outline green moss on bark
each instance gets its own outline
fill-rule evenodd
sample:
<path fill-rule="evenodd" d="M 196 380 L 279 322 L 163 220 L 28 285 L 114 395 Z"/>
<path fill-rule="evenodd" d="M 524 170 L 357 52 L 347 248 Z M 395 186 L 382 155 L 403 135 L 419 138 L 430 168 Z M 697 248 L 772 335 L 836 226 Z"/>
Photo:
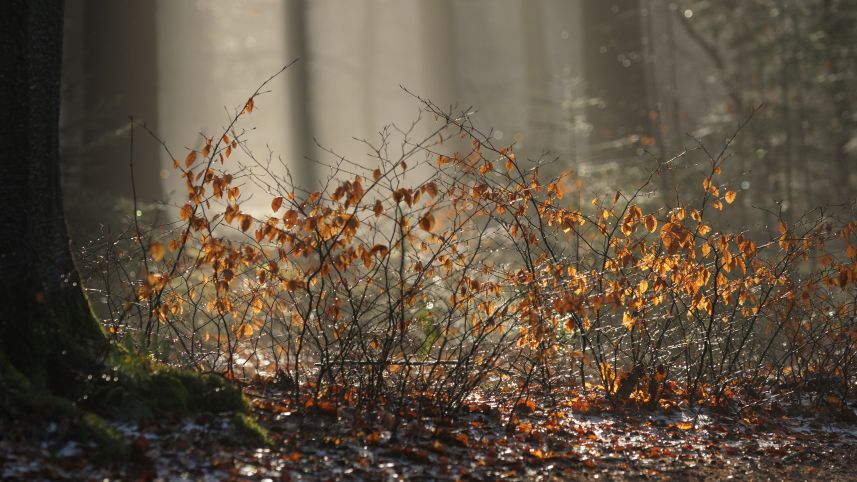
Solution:
<path fill-rule="evenodd" d="M 153 364 L 144 359 L 130 355 L 117 349 L 118 353 L 114 355 L 106 370 L 98 380 L 93 380 L 88 389 L 88 404 L 93 410 L 108 414 L 113 418 L 136 421 L 146 421 L 165 416 L 183 416 L 201 413 L 247 412 L 249 407 L 240 390 L 222 378 Z"/>
<path fill-rule="evenodd" d="M 75 433 L 84 441 L 95 442 L 102 460 L 126 460 L 133 451 L 105 419 L 139 422 L 182 417 L 205 413 L 232 413 L 243 422 L 235 424 L 240 439 L 252 443 L 264 443 L 268 436 L 249 416 L 249 406 L 240 389 L 219 376 L 202 374 L 156 364 L 144 357 L 132 354 L 122 347 L 109 343 L 98 325 L 82 292 L 76 296 L 61 296 L 30 304 L 30 323 L 7 324 L 0 357 L 0 406 L 4 425 L 43 424 L 46 419 L 70 421 Z M 257 434 L 248 438 L 247 433 Z"/>
<path fill-rule="evenodd" d="M 273 443 L 269 433 L 262 427 L 258 423 L 252 416 L 244 413 L 236 413 L 232 419 L 233 424 L 241 439 L 240 441 L 249 445 L 260 445 L 269 446 Z"/>

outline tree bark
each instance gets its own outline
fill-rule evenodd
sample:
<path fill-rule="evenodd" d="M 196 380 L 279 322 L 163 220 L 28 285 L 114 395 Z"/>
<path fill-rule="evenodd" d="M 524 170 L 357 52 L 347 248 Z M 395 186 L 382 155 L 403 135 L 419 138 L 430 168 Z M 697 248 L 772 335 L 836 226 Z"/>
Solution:
<path fill-rule="evenodd" d="M 93 360 L 109 346 L 89 307 L 71 256 L 61 200 L 58 133 L 63 3 L 55 0 L 7 0 L 0 8 L 1 39 L 5 54 L 2 61 L 2 87 L 0 91 L 0 121 L 4 134 L 0 143 L 0 201 L 5 212 L 0 218 L 0 292 L 4 314 L 0 327 L 4 357 L 37 387 L 56 392 L 68 392 L 72 366 L 78 369 L 83 353 Z"/>
<path fill-rule="evenodd" d="M 4 50 L 0 70 L 0 182 L 0 290 L 0 420 L 20 421 L 15 416 L 72 416 L 80 436 L 94 438 L 103 447 L 115 452 L 124 445 L 116 432 L 82 407 L 117 418 L 150 419 L 161 413 L 184 414 L 194 411 L 247 411 L 241 392 L 220 379 L 155 365 L 109 343 L 90 308 L 71 255 L 61 198 L 59 151 L 59 123 L 63 6 L 62 0 L 6 0 L 0 4 L 0 45 Z"/>

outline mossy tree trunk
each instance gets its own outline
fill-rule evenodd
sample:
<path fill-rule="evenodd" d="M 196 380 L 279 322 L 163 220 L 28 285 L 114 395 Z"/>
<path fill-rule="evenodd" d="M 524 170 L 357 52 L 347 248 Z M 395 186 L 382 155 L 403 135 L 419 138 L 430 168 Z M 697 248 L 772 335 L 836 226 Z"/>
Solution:
<path fill-rule="evenodd" d="M 151 418 L 164 414 L 178 415 L 203 411 L 239 411 L 236 421 L 244 429 L 253 424 L 244 414 L 248 408 L 240 392 L 222 379 L 155 365 L 109 343 L 90 308 L 71 255 L 61 199 L 58 137 L 63 9 L 61 0 L 3 0 L 0 4 L 0 45 L 3 49 L 0 70 L 0 260 L 0 421 L 43 416 L 71 416 L 81 436 L 93 438 L 115 450 L 117 435 L 96 414 L 129 419 Z M 254 439 L 265 435 L 256 429 Z"/>
<path fill-rule="evenodd" d="M 3 51 L 0 102 L 0 205 L 4 213 L 0 217 L 0 283 L 2 352 L 8 362 L 37 388 L 57 393 L 68 393 L 77 372 L 89 371 L 110 347 L 90 310 L 71 256 L 61 200 L 58 133 L 63 3 L 55 0 L 5 0 L 0 7 L 0 35 Z"/>

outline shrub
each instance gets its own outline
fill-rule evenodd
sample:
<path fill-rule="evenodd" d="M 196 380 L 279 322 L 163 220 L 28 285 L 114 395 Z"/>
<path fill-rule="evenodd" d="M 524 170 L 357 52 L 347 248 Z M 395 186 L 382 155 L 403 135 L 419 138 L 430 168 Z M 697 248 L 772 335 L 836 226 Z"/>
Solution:
<path fill-rule="evenodd" d="M 287 170 L 254 160 L 243 147 L 245 135 L 235 127 L 238 120 L 252 112 L 255 94 L 225 131 L 175 163 L 187 186 L 188 202 L 179 208 L 180 225 L 144 235 L 136 231 L 133 242 L 146 246 L 140 264 L 147 270 L 110 329 L 149 348 L 154 332 L 171 347 L 171 360 L 236 377 L 273 376 L 307 405 L 330 409 L 332 403 L 401 408 L 416 401 L 453 412 L 476 391 L 511 387 L 519 400 L 535 390 L 545 394 L 572 386 L 596 389 L 613 404 L 636 403 L 648 405 L 757 403 L 760 387 L 771 387 L 762 400 L 798 391 L 845 400 L 853 383 L 857 349 L 855 221 L 842 221 L 821 208 L 790 224 L 781 219 L 773 234 L 752 231 L 726 232 L 716 228 L 738 196 L 721 179 L 731 138 L 717 155 L 698 145 L 709 162 L 696 200 L 665 208 L 645 202 L 654 179 L 672 166 L 662 161 L 637 188 L 585 202 L 585 181 L 568 172 L 545 179 L 542 165 L 517 159 L 513 146 L 499 145 L 464 113 L 455 114 L 419 98 L 432 129 L 420 139 L 414 129 L 384 128 L 366 163 L 335 157 L 324 189 L 307 193 L 294 188 Z M 254 184 L 270 197 L 270 210 L 263 215 L 243 209 L 246 186 Z"/>

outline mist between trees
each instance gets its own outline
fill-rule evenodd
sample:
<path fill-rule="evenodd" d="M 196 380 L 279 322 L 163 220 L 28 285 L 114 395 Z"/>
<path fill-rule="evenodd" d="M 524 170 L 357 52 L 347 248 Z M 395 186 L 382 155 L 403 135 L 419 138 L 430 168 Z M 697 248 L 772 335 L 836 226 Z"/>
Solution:
<path fill-rule="evenodd" d="M 408 124 L 418 108 L 399 88 L 400 84 L 442 106 L 474 106 L 478 125 L 528 158 L 550 160 L 553 175 L 569 168 L 600 194 L 639 178 L 653 166 L 652 156 L 663 160 L 697 144 L 694 138 L 720 143 L 755 106 L 765 105 L 735 145 L 730 178 L 743 193 L 738 224 L 773 231 L 776 225 L 764 209 L 795 219 L 812 206 L 847 203 L 854 198 L 854 10 L 847 1 L 755 1 L 727 2 L 683 1 L 473 1 L 393 2 L 279 1 L 214 2 L 137 1 L 124 4 L 97 0 L 68 2 L 65 27 L 63 159 L 70 224 L 83 238 L 99 232 L 102 224 L 121 226 L 129 213 L 128 115 L 144 123 L 176 150 L 193 147 L 202 132 L 211 138 L 230 118 L 223 107 L 296 56 L 303 60 L 277 82 L 249 128 L 256 129 L 251 147 L 257 157 L 285 161 L 305 190 L 317 190 L 325 173 L 306 159 L 327 160 L 313 139 L 355 162 L 364 162 L 366 151 L 358 139 L 374 139 L 386 123 Z M 182 201 L 181 182 L 170 169 L 171 160 L 152 139 L 137 138 L 137 190 L 143 216 L 150 221 L 166 206 Z M 681 188 L 705 170 L 703 156 L 688 155 L 657 181 L 651 200 L 663 206 L 685 198 Z M 109 205 L 110 221 L 99 215 Z"/>
<path fill-rule="evenodd" d="M 854 122 L 856 11 L 837 1 L 361 2 L 257 2 L 224 5 L 216 2 L 138 2 L 118 13 L 115 2 L 68 2 L 66 37 L 64 120 L 65 186 L 70 223 L 82 250 L 79 260 L 89 295 L 113 338 L 161 360 L 239 378 L 273 377 L 315 405 L 341 399 L 368 405 L 382 396 L 396 404 L 417 393 L 453 412 L 475 391 L 514 388 L 523 400 L 531 387 L 595 386 L 613 403 L 727 405 L 748 387 L 764 386 L 777 398 L 804 391 L 847 399 L 854 381 L 855 325 Z M 297 56 L 301 58 L 247 100 L 247 88 Z M 131 192 L 131 149 L 136 199 Z"/>

